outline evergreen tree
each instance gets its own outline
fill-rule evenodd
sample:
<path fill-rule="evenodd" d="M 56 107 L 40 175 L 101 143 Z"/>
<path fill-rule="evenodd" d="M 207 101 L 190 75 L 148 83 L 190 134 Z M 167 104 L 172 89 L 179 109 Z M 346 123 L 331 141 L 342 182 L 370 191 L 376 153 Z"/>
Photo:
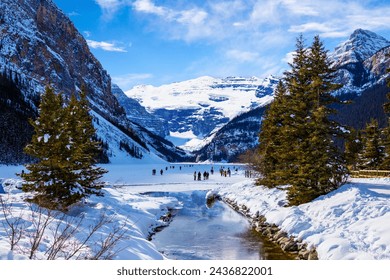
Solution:
<path fill-rule="evenodd" d="M 283 130 L 284 126 L 285 113 L 288 112 L 288 98 L 285 87 L 280 80 L 275 91 L 274 100 L 265 113 L 262 123 L 259 137 L 260 141 L 258 148 L 258 153 L 260 157 L 260 162 L 255 165 L 262 176 L 262 178 L 258 180 L 258 183 L 271 188 L 284 183 L 287 179 L 286 174 L 280 171 L 286 171 L 284 164 L 286 161 L 282 159 L 282 155 L 286 154 Z"/>
<path fill-rule="evenodd" d="M 35 158 L 36 162 L 25 166 L 30 171 L 21 175 L 26 182 L 23 185 L 23 190 L 34 193 L 33 201 L 45 207 L 52 208 L 56 208 L 66 196 L 67 192 L 67 182 L 63 180 L 64 174 L 67 170 L 65 165 L 66 159 L 64 152 L 66 149 L 66 141 L 65 116 L 63 108 L 63 100 L 62 95 L 56 95 L 51 87 L 47 87 L 45 92 L 42 97 L 39 109 L 39 115 L 36 120 L 30 122 L 34 129 L 34 135 L 30 143 L 25 148 L 25 152 Z"/>
<path fill-rule="evenodd" d="M 341 86 L 333 83 L 334 77 L 334 70 L 331 69 L 327 58 L 327 53 L 323 45 L 318 36 L 316 36 L 307 54 L 308 58 L 307 71 L 310 81 L 305 94 L 308 109 L 307 114 L 304 119 L 304 128 L 307 135 L 301 142 L 303 144 L 296 150 L 299 167 L 296 179 L 296 185 L 301 186 L 299 191 L 301 198 L 297 200 L 298 205 L 301 201 L 309 201 L 320 195 L 325 194 L 339 187 L 345 180 L 345 176 L 347 171 L 344 158 L 334 142 L 335 137 L 343 135 L 339 124 L 331 120 L 331 115 L 336 112 L 329 106 L 340 101 L 330 94 Z M 291 197 L 296 197 L 295 193 L 291 192 Z"/>
<path fill-rule="evenodd" d="M 92 140 L 95 134 L 85 93 L 81 93 L 80 102 L 73 94 L 68 106 L 64 106 L 61 94 L 56 95 L 52 88 L 47 88 L 40 105 L 39 116 L 36 121 L 32 121 L 35 133 L 30 144 L 25 147 L 26 153 L 36 158 L 36 162 L 25 166 L 30 171 L 21 175 L 26 182 L 23 186 L 24 191 L 33 192 L 32 201 L 51 209 L 65 210 L 71 205 L 92 194 L 101 195 L 102 183 L 98 182 L 105 170 L 94 166 L 95 156 L 99 149 L 98 143 Z"/>
<path fill-rule="evenodd" d="M 372 119 L 370 123 L 368 123 L 364 131 L 363 144 L 363 150 L 361 156 L 360 169 L 378 169 L 382 164 L 384 157 L 384 149 L 381 142 L 381 132 L 379 128 L 378 123 L 376 119 Z"/>
<path fill-rule="evenodd" d="M 346 161 L 347 165 L 350 170 L 358 170 L 359 164 L 361 161 L 360 155 L 361 155 L 363 149 L 363 145 L 361 132 L 351 128 L 350 132 L 346 138 L 345 145 L 345 153 Z"/>
<path fill-rule="evenodd" d="M 102 194 L 100 190 L 104 185 L 99 180 L 106 171 L 99 167 L 95 166 L 97 160 L 96 160 L 101 148 L 99 142 L 95 140 L 96 131 L 95 130 L 92 123 L 92 117 L 89 113 L 89 109 L 87 97 L 84 88 L 80 94 L 80 100 L 77 100 L 76 96 L 72 94 L 67 111 L 67 128 L 69 135 L 68 143 L 71 168 L 76 177 L 73 193 L 76 201 L 93 194 L 98 195 Z"/>
<path fill-rule="evenodd" d="M 329 107 L 338 100 L 330 94 L 340 86 L 333 83 L 334 77 L 334 72 L 330 67 L 324 47 L 318 36 L 314 38 L 311 48 L 305 48 L 304 40 L 301 35 L 297 40 L 296 49 L 290 71 L 285 72 L 285 79 L 286 88 L 283 94 L 283 99 L 275 98 L 276 102 L 263 121 L 262 129 L 267 129 L 261 132 L 259 150 L 261 156 L 263 177 L 258 183 L 264 183 L 271 187 L 281 183 L 291 185 L 288 191 L 288 199 L 291 206 L 307 202 L 340 186 L 345 180 L 347 171 L 344 159 L 334 142 L 334 138 L 341 135 L 340 126 L 329 117 L 335 112 Z"/>

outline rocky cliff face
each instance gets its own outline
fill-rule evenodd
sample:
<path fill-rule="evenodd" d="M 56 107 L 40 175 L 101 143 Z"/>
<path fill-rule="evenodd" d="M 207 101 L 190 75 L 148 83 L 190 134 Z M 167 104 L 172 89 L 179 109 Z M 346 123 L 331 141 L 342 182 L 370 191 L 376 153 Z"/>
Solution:
<path fill-rule="evenodd" d="M 0 4 L 0 52 L 2 68 L 9 68 L 32 82 L 27 90 L 27 95 L 42 92 L 43 87 L 50 84 L 58 90 L 68 94 L 76 92 L 83 86 L 85 86 L 95 110 L 107 115 L 118 116 L 124 113 L 117 101 L 111 93 L 111 78 L 96 58 L 91 53 L 85 40 L 76 29 L 73 24 L 54 4 L 51 0 L 2 0 Z"/>
<path fill-rule="evenodd" d="M 136 123 L 163 138 L 169 134 L 169 129 L 166 121 L 163 120 L 154 115 L 149 113 L 143 106 L 141 106 L 139 102 L 132 98 L 127 97 L 123 91 L 114 83 L 112 86 L 112 92 L 119 102 L 123 107 L 126 113 L 128 119 L 135 123 Z"/>

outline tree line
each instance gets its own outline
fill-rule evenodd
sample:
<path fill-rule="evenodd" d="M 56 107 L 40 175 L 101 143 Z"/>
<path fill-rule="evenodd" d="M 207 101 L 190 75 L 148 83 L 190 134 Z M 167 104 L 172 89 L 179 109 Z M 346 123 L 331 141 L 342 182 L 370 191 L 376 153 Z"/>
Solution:
<path fill-rule="evenodd" d="M 352 130 L 347 139 L 345 147 L 346 155 L 350 170 L 390 170 L 390 102 L 388 101 L 382 105 L 387 119 L 387 124 L 383 127 L 381 127 L 377 119 L 374 118 L 370 120 L 362 130 Z M 390 92 L 386 95 L 388 100 L 390 100 Z M 390 88 L 390 78 L 387 83 Z M 390 68 L 386 71 L 390 74 Z"/>

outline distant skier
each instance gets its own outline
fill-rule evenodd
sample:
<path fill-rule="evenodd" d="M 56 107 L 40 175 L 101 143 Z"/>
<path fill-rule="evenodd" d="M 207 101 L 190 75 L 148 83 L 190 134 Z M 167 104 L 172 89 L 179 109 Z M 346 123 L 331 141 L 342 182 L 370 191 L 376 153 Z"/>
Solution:
<path fill-rule="evenodd" d="M 161 169 L 160 172 L 161 175 L 163 175 L 163 169 Z"/>
<path fill-rule="evenodd" d="M 198 172 L 198 181 L 201 181 L 201 172 Z"/>
<path fill-rule="evenodd" d="M 195 170 L 194 175 L 194 180 L 196 181 L 197 176 L 197 172 Z"/>

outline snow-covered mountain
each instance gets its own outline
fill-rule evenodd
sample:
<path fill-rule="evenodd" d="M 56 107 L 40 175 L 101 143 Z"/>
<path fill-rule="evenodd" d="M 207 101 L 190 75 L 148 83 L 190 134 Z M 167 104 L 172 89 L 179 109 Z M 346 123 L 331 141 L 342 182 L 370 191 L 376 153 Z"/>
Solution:
<path fill-rule="evenodd" d="M 367 30 L 357 29 L 351 35 L 349 39 L 336 47 L 334 52 L 330 55 L 330 59 L 334 68 L 338 69 L 337 74 L 338 77 L 337 82 L 342 84 L 345 86 L 336 93 L 341 94 L 349 93 L 353 92 L 359 94 L 365 89 L 372 86 L 380 80 L 384 78 L 384 72 L 382 68 L 388 64 L 388 59 L 383 55 L 388 52 L 388 48 L 390 45 L 390 41 L 375 33 Z"/>
<path fill-rule="evenodd" d="M 230 77 L 222 79 L 205 76 L 196 79 L 164 85 L 157 87 L 146 85 L 137 86 L 126 92 L 127 96 L 138 101 L 150 113 L 157 117 L 166 121 L 169 131 L 168 139 L 187 150 L 193 150 L 201 148 L 210 141 L 209 137 L 235 117 L 254 108 L 263 106 L 271 101 L 273 92 L 278 80 L 272 76 L 264 79 L 253 77 L 249 78 L 235 77 Z"/>
<path fill-rule="evenodd" d="M 348 40 L 340 44 L 336 47 L 334 52 L 330 54 L 329 58 L 333 61 L 333 66 L 339 68 L 344 65 L 352 63 L 362 62 L 371 57 L 380 50 L 390 45 L 390 41 L 379 35 L 375 33 L 368 30 L 356 29 L 350 36 Z"/>
<path fill-rule="evenodd" d="M 11 81 L 14 94 L 20 95 L 0 99 L 0 106 L 3 110 L 0 114 L 1 123 L 0 130 L 3 135 L 17 135 L 13 132 L 28 130 L 28 117 L 33 117 L 34 113 L 22 117 L 14 113 L 10 118 L 8 112 L 13 112 L 22 107 L 36 112 L 40 94 L 44 92 L 44 87 L 50 84 L 57 92 L 61 92 L 68 96 L 79 91 L 83 87 L 85 88 L 91 107 L 99 137 L 104 143 L 108 157 L 115 160 L 119 158 L 138 159 L 146 160 L 155 158 L 155 153 L 165 160 L 171 160 L 182 159 L 183 152 L 170 143 L 128 119 L 124 108 L 120 105 L 111 88 L 111 79 L 108 73 L 90 51 L 86 41 L 66 15 L 50 0 L 0 0 L 0 71 L 2 75 L 0 90 Z M 9 143 L 15 142 L 10 139 L 3 143 L 4 137 L 0 141 L 0 147 L 6 151 L 0 154 L 0 162 L 6 163 L 11 162 L 17 163 L 25 159 L 20 160 L 12 153 L 22 150 L 22 146 L 16 149 L 9 149 Z M 2 94 L 9 94 L 9 90 L 1 90 Z M 115 134 L 119 137 L 108 137 Z"/>

